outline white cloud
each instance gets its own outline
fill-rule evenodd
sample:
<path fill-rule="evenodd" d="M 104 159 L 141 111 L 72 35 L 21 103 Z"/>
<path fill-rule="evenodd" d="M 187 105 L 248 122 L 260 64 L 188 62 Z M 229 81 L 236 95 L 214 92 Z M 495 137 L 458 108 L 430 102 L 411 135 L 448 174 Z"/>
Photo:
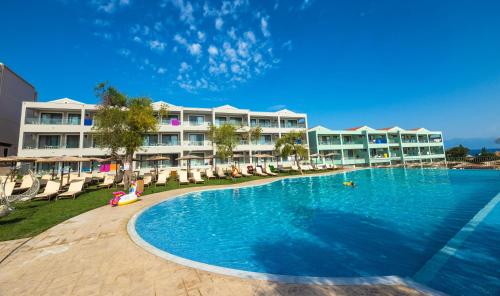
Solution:
<path fill-rule="evenodd" d="M 95 19 L 94 21 L 94 25 L 102 27 L 106 27 L 110 26 L 110 22 L 106 20 L 99 19 Z"/>
<path fill-rule="evenodd" d="M 135 35 L 132 39 L 133 41 L 138 43 L 142 43 L 142 39 L 140 37 L 136 36 Z"/>
<path fill-rule="evenodd" d="M 261 17 L 260 22 L 261 29 L 262 33 L 265 37 L 269 37 L 271 35 L 269 30 L 268 27 L 268 17 Z"/>
<path fill-rule="evenodd" d="M 282 110 L 287 108 L 287 105 L 281 104 L 277 104 L 279 105 L 274 105 L 267 108 L 268 111 L 277 111 Z"/>
<path fill-rule="evenodd" d="M 160 74 L 165 74 L 167 71 L 167 69 L 162 67 L 160 67 L 157 69 L 157 73 Z"/>
<path fill-rule="evenodd" d="M 127 57 L 131 55 L 131 51 L 130 50 L 125 48 L 122 48 L 118 50 L 118 54 L 123 55 L 121 56 Z"/>
<path fill-rule="evenodd" d="M 172 4 L 178 9 L 179 9 L 179 19 L 184 22 L 192 25 L 193 24 L 195 19 L 193 15 L 194 9 L 192 5 L 189 1 L 179 0 L 171 0 Z"/>
<path fill-rule="evenodd" d="M 177 33 L 174 37 L 174 41 L 178 42 L 179 44 L 187 46 L 187 40 L 180 35 L 178 34 Z"/>
<path fill-rule="evenodd" d="M 103 39 L 108 41 L 113 39 L 113 35 L 111 33 L 101 32 L 94 32 L 94 36 L 99 37 Z"/>
<path fill-rule="evenodd" d="M 102 12 L 110 14 L 114 12 L 117 8 L 122 7 L 129 6 L 131 1 L 127 0 L 91 0 L 90 3 L 98 12 Z"/>
<path fill-rule="evenodd" d="M 218 17 L 220 18 L 216 18 L 215 23 L 215 27 L 217 30 L 221 30 L 224 23 L 225 22 L 221 19 L 223 18 Z"/>
<path fill-rule="evenodd" d="M 206 34 L 204 32 L 200 31 L 197 32 L 198 40 L 201 42 L 205 42 L 206 38 Z"/>
<path fill-rule="evenodd" d="M 194 55 L 196 56 L 201 54 L 201 45 L 199 43 L 195 43 L 193 44 L 192 44 L 188 47 L 189 51 L 192 54 L 190 55 Z"/>
<path fill-rule="evenodd" d="M 293 45 L 291 40 L 287 40 L 289 41 L 284 42 L 281 47 L 284 49 L 289 50 L 287 51 L 291 51 L 293 49 Z"/>
<path fill-rule="evenodd" d="M 252 31 L 248 31 L 244 33 L 245 37 L 252 43 L 256 43 L 256 39 L 255 35 Z"/>
<path fill-rule="evenodd" d="M 231 67 L 231 71 L 234 73 L 239 73 L 240 71 L 240 66 L 237 64 L 232 64 Z"/>
<path fill-rule="evenodd" d="M 152 50 L 162 52 L 165 50 L 166 45 L 167 44 L 158 40 L 150 40 L 148 43 L 149 48 Z"/>
<path fill-rule="evenodd" d="M 218 55 L 218 51 L 217 47 L 216 47 L 212 45 L 210 45 L 208 49 L 208 53 L 212 56 Z"/>
<path fill-rule="evenodd" d="M 301 3 L 300 9 L 303 10 L 308 8 L 312 5 L 313 1 L 314 0 L 303 0 L 302 5 Z"/>

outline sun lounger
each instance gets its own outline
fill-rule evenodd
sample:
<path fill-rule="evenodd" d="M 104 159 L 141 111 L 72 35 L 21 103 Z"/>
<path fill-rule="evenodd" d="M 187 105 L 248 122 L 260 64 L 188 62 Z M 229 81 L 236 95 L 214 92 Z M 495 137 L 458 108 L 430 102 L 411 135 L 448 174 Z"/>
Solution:
<path fill-rule="evenodd" d="M 144 186 L 150 186 L 152 183 L 152 175 L 148 175 L 144 176 L 143 180 L 144 182 Z"/>
<path fill-rule="evenodd" d="M 15 182 L 7 181 L 5 184 L 5 192 L 4 192 L 6 197 L 11 196 L 14 190 L 15 184 Z M 3 180 L 0 184 L 0 193 L 3 192 L 4 188 L 4 182 Z"/>
<path fill-rule="evenodd" d="M 206 169 L 205 174 L 208 179 L 214 179 L 217 177 L 212 173 L 214 172 L 210 169 Z"/>
<path fill-rule="evenodd" d="M 156 183 L 155 182 L 155 186 L 160 185 L 166 185 L 167 183 L 168 177 L 167 173 L 161 173 L 158 175 L 158 179 Z"/>
<path fill-rule="evenodd" d="M 265 173 L 271 176 L 277 176 L 278 174 L 271 171 L 270 167 L 269 166 L 268 164 L 265 168 L 264 166 L 264 173 Z"/>
<path fill-rule="evenodd" d="M 261 176 L 268 176 L 267 174 L 263 172 L 261 167 L 257 166 L 255 170 L 256 175 Z"/>
<path fill-rule="evenodd" d="M 251 174 L 249 174 L 246 167 L 242 167 L 241 170 L 241 175 L 245 177 L 249 177 L 253 175 Z"/>
<path fill-rule="evenodd" d="M 179 174 L 179 180 L 178 178 L 179 185 L 185 184 L 189 184 L 189 181 L 187 177 L 187 172 L 185 171 L 181 171 Z"/>
<path fill-rule="evenodd" d="M 217 170 L 216 174 L 218 178 L 225 179 L 227 177 L 222 168 L 220 167 L 218 167 Z"/>
<path fill-rule="evenodd" d="M 75 181 L 71 183 L 70 183 L 69 187 L 67 191 L 58 195 L 57 194 L 57 199 L 68 197 L 75 199 L 77 195 L 83 192 L 84 180 L 78 180 L 80 181 Z"/>
<path fill-rule="evenodd" d="M 60 187 L 60 183 L 56 181 L 48 181 L 44 190 L 42 193 L 38 194 L 33 198 L 36 199 L 46 199 L 50 200 L 50 199 L 58 194 Z"/>
<path fill-rule="evenodd" d="M 14 187 L 14 191 L 23 191 L 27 190 L 33 185 L 33 181 L 31 175 L 24 175 L 22 179 L 21 185 L 19 187 L 15 188 Z"/>
<path fill-rule="evenodd" d="M 114 176 L 112 175 L 106 175 L 102 184 L 98 184 L 97 187 L 98 188 L 111 188 L 109 187 L 113 186 L 114 180 Z"/>
<path fill-rule="evenodd" d="M 294 164 L 295 165 L 291 165 L 290 169 L 293 171 L 299 172 L 297 171 L 299 171 L 299 167 L 298 166 Z"/>
<path fill-rule="evenodd" d="M 195 171 L 193 172 L 192 173 L 193 177 L 192 175 L 191 181 L 194 183 L 204 183 L 205 181 L 205 180 L 201 178 L 201 176 L 200 172 L 196 171 Z"/>

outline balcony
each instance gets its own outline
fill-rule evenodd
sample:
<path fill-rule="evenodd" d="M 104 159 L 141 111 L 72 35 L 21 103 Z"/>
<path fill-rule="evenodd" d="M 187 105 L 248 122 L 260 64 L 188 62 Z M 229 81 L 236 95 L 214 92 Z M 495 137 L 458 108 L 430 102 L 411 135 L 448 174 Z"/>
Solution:
<path fill-rule="evenodd" d="M 30 118 L 26 118 L 25 120 L 25 124 L 34 125 L 80 125 L 80 120 L 75 118 L 73 119 L 52 119 Z"/>

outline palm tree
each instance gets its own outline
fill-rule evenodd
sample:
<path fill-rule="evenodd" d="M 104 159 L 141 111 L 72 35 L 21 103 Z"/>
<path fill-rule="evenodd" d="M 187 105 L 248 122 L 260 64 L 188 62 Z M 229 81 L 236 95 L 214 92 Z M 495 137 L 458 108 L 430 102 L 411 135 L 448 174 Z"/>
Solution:
<path fill-rule="evenodd" d="M 286 158 L 293 154 L 295 162 L 298 167 L 301 174 L 303 173 L 299 163 L 301 159 L 307 158 L 308 152 L 306 146 L 302 143 L 305 138 L 305 131 L 292 131 L 282 135 L 277 141 L 275 145 L 275 149 L 281 157 Z"/>

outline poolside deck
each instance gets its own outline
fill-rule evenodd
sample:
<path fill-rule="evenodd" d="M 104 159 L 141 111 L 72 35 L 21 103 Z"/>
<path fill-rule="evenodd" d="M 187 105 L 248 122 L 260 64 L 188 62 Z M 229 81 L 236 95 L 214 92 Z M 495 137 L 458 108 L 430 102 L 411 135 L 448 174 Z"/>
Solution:
<path fill-rule="evenodd" d="M 13 241 L 0 243 L 1 257 L 11 252 L 14 246 L 24 243 L 0 264 L 0 295 L 243 295 L 423 295 L 423 293 L 403 285 L 318 286 L 285 284 L 267 281 L 249 280 L 206 272 L 184 266 L 156 257 L 135 244 L 130 238 L 127 232 L 127 224 L 130 218 L 141 209 L 159 201 L 189 192 L 200 190 L 200 188 L 184 188 L 145 196 L 142 201 L 127 206 L 116 208 L 105 206 L 88 212 L 68 220 L 27 241 Z M 237 185 L 234 187 L 262 184 L 276 179 L 272 178 L 254 181 Z M 214 188 L 227 186 L 202 187 L 202 189 Z"/>

